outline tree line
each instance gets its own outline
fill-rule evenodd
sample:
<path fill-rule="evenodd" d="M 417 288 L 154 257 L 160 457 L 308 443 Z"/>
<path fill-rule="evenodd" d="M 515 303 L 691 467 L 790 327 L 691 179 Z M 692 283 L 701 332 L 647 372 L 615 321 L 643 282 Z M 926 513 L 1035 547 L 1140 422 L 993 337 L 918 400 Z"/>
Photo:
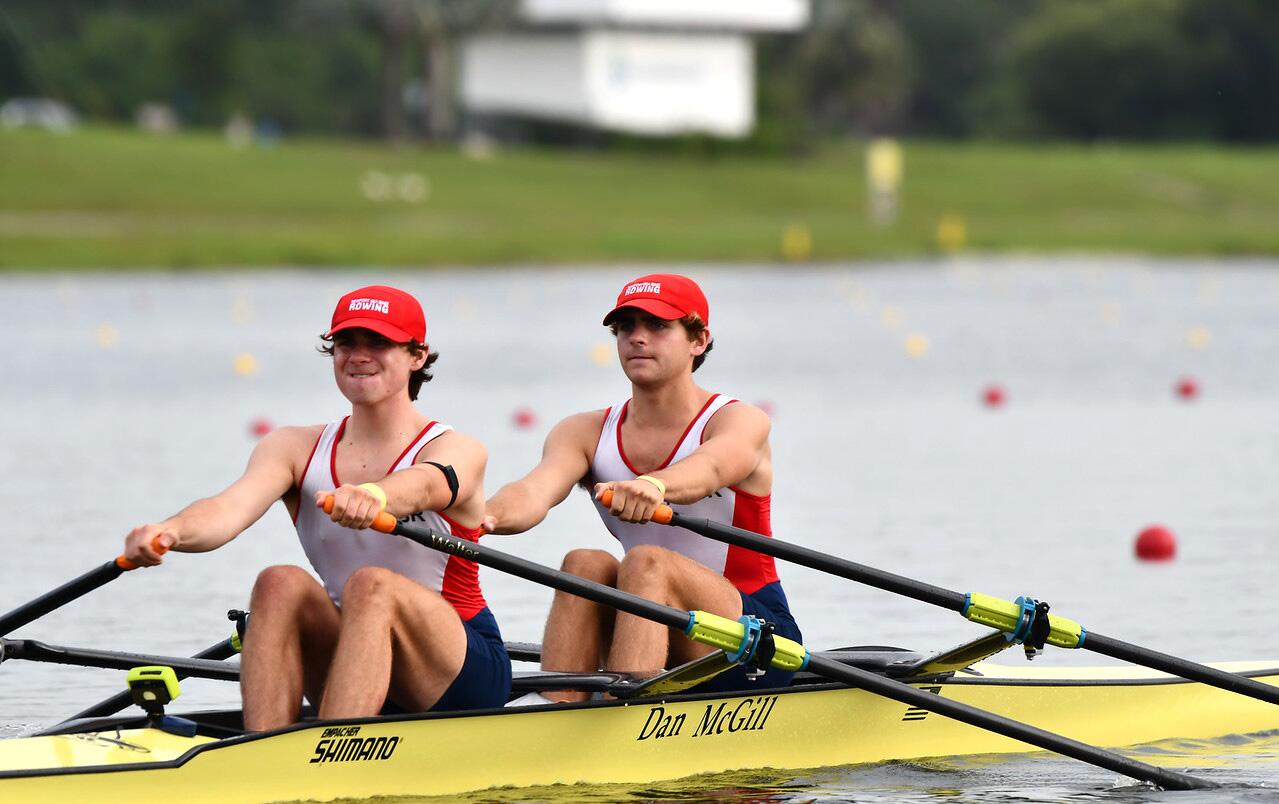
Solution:
<path fill-rule="evenodd" d="M 833 136 L 889 135 L 933 138 L 1193 140 L 1259 142 L 1279 139 L 1279 4 L 1270 0 L 813 0 L 811 22 L 803 32 L 759 37 L 757 65 L 759 124 L 746 147 L 796 150 Z M 450 139 L 466 127 L 453 102 L 454 45 L 466 32 L 519 25 L 514 0 L 187 0 L 16 0 L 0 6 L 0 97 L 41 96 L 63 100 L 89 119 L 129 121 L 142 102 L 168 102 L 187 125 L 220 126 L 235 112 L 271 121 L 286 132 L 377 137 Z M 526 129 L 533 136 L 565 136 L 545 126 Z"/>

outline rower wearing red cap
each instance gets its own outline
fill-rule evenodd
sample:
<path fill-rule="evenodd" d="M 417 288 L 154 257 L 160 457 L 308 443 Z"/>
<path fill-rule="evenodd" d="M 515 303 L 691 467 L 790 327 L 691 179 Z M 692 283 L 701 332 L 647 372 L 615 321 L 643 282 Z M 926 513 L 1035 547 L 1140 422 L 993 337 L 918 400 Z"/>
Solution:
<path fill-rule="evenodd" d="M 768 417 L 756 407 L 699 387 L 692 379 L 712 348 L 707 299 L 694 280 L 674 274 L 653 274 L 627 282 L 603 322 L 615 334 L 619 359 L 632 387 L 631 398 L 605 409 L 576 414 L 561 421 L 547 437 L 541 462 L 525 477 L 504 487 L 489 500 L 483 527 L 493 533 L 520 533 L 536 525 L 579 484 L 591 489 L 604 524 L 626 551 L 621 561 L 606 551 L 582 549 L 570 551 L 562 565 L 566 571 L 682 609 L 709 611 L 732 619 L 751 614 L 772 624 L 779 635 L 801 640 L 771 557 L 649 521 L 663 501 L 682 514 L 705 518 L 769 535 L 772 474 Z M 705 654 L 712 650 L 662 626 L 561 592 L 555 596 L 543 639 L 542 666 L 545 670 L 591 672 L 601 669 L 648 674 Z M 707 691 L 782 686 L 790 676 L 775 670 L 753 679 L 739 667 L 698 687 Z M 569 691 L 524 696 L 524 703 L 584 700 L 586 693 Z M 606 490 L 613 493 L 608 509 L 599 501 Z"/>
<path fill-rule="evenodd" d="M 344 295 L 336 305 L 321 351 L 331 356 L 337 386 L 351 404 L 351 415 L 330 424 L 275 429 L 256 446 L 243 475 L 219 495 L 197 501 L 163 522 L 138 526 L 126 537 L 125 556 L 141 566 L 161 563 L 152 539 L 172 550 L 201 553 L 225 544 L 257 521 L 276 500 L 283 500 L 320 582 L 298 566 L 274 566 L 261 572 L 252 591 L 250 624 L 244 637 L 241 682 L 245 728 L 258 732 L 298 721 L 304 695 L 325 719 L 369 716 L 390 705 L 405 711 L 450 710 L 502 706 L 510 693 L 510 663 L 495 621 L 481 593 L 475 563 L 368 529 L 381 510 L 469 540 L 478 540 L 484 508 L 482 481 L 487 455 L 482 443 L 420 413 L 413 404 L 438 355 L 428 350 L 423 309 L 412 295 L 388 286 L 368 286 Z"/>

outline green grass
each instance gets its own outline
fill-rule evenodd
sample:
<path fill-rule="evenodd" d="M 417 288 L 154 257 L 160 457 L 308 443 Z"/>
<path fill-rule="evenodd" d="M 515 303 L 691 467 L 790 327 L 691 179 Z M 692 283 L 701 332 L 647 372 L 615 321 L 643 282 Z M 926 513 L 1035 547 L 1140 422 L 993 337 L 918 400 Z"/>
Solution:
<path fill-rule="evenodd" d="M 970 249 L 981 251 L 1095 251 L 1161 254 L 1279 254 L 1279 148 L 1228 149 L 1206 146 L 1105 146 L 908 143 L 900 218 L 893 226 L 875 227 L 867 221 L 862 146 L 836 143 L 805 159 L 508 150 L 479 161 L 452 150 L 296 139 L 272 148 L 233 149 L 213 133 L 160 137 L 92 127 L 63 136 L 31 131 L 0 131 L 0 266 L 13 268 L 538 263 L 645 261 L 774 261 L 782 259 L 782 232 L 797 223 L 811 231 L 813 261 L 914 256 L 935 253 L 937 221 L 947 212 L 963 216 Z M 368 201 L 359 188 L 368 170 L 424 175 L 431 195 L 422 203 Z"/>

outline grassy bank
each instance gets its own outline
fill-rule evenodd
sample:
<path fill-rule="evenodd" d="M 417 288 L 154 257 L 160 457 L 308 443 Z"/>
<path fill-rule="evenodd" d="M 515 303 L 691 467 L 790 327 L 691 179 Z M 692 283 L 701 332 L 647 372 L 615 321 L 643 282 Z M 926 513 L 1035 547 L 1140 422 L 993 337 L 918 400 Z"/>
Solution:
<path fill-rule="evenodd" d="M 1279 254 L 1279 149 L 1221 149 L 1204 146 L 1035 146 L 915 143 L 907 146 L 900 220 L 888 227 L 868 223 L 861 145 L 833 145 L 806 159 L 730 157 L 713 158 L 514 150 L 475 160 L 452 150 L 387 147 L 373 144 L 289 141 L 272 148 L 235 149 L 212 133 L 157 137 L 118 130 L 87 129 L 65 136 L 29 131 L 0 131 L 0 267 L 24 267 L 424 264 L 476 264 L 501 262 L 770 261 L 782 259 L 783 230 L 798 223 L 811 232 L 812 260 L 832 260 L 921 255 L 935 252 L 938 220 L 956 214 L 967 224 L 967 248 L 982 251 L 1098 251 L 1164 254 Z M 389 181 L 391 199 L 371 201 L 362 188 L 379 193 Z"/>

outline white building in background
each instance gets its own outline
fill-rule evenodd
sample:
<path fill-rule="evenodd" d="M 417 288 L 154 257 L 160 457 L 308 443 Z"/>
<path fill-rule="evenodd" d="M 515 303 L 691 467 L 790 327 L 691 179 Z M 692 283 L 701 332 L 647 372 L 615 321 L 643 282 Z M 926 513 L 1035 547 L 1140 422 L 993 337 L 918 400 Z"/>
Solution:
<path fill-rule="evenodd" d="M 521 31 L 475 35 L 462 43 L 460 99 L 469 113 L 559 121 L 603 129 L 657 136 L 699 133 L 728 138 L 748 135 L 755 123 L 755 76 L 752 34 L 800 30 L 809 20 L 808 0 L 520 0 Z"/>

